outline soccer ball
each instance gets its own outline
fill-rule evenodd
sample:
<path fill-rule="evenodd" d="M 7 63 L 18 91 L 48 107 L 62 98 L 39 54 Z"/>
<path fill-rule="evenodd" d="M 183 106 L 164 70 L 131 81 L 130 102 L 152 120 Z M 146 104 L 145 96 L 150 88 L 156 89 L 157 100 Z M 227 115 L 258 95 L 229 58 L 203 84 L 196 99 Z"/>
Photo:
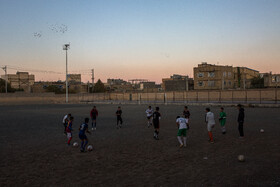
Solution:
<path fill-rule="evenodd" d="M 76 142 L 74 142 L 73 145 L 73 147 L 78 147 L 78 143 Z"/>
<path fill-rule="evenodd" d="M 263 133 L 264 133 L 264 129 L 260 129 L 260 132 Z"/>
<path fill-rule="evenodd" d="M 238 159 L 240 162 L 244 162 L 245 160 L 245 159 L 244 155 L 240 155 L 239 154 Z"/>
<path fill-rule="evenodd" d="M 88 151 L 92 151 L 93 150 L 93 146 L 92 145 L 88 145 L 87 149 Z"/>

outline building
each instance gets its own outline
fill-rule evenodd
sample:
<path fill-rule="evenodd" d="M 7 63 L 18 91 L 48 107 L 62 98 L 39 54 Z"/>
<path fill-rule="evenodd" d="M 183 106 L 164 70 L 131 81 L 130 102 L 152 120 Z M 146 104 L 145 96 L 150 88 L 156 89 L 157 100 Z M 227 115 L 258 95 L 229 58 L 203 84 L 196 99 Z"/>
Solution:
<path fill-rule="evenodd" d="M 10 84 L 12 88 L 17 89 L 22 89 L 26 92 L 30 92 L 31 90 L 31 88 L 34 84 L 35 80 L 35 76 L 30 74 L 27 72 L 18 72 L 15 74 L 7 74 L 7 80 Z M 5 80 L 6 79 L 5 75 L 2 75 L 1 78 Z"/>
<path fill-rule="evenodd" d="M 199 67 L 194 67 L 194 89 L 197 90 L 205 90 L 220 89 L 218 90 L 225 89 L 230 89 L 234 88 L 234 76 L 233 67 L 231 66 L 225 66 L 208 64 L 205 62 L 202 63 L 197 66 Z"/>
<path fill-rule="evenodd" d="M 260 76 L 260 75 L 259 71 L 255 70 L 245 67 L 234 67 L 233 69 L 235 82 L 234 83 L 234 88 L 238 88 L 245 89 L 251 88 L 251 79 L 256 77 Z"/>
<path fill-rule="evenodd" d="M 156 84 L 155 82 L 146 81 L 148 82 L 141 82 L 140 84 L 140 88 L 138 89 L 144 92 L 156 92 L 161 91 L 161 86 L 160 84 Z"/>
<path fill-rule="evenodd" d="M 272 74 L 272 72 L 268 73 L 266 73 L 262 74 L 262 76 L 264 79 L 264 87 L 269 88 L 276 87 L 280 86 L 280 74 Z"/>
<path fill-rule="evenodd" d="M 105 88 L 108 92 L 123 92 L 132 91 L 134 90 L 133 86 L 129 82 L 125 81 L 122 79 L 107 79 L 107 83 L 104 84 Z"/>
<path fill-rule="evenodd" d="M 202 63 L 197 66 L 199 67 L 194 67 L 194 89 L 197 90 L 209 90 L 216 89 L 214 90 L 234 89 L 238 89 L 243 88 L 241 89 L 251 88 L 251 79 L 259 76 L 259 71 L 254 70 L 246 67 L 239 67 L 227 66 L 208 64 L 205 62 Z"/>
<path fill-rule="evenodd" d="M 174 74 L 175 75 L 170 76 L 170 78 L 163 78 L 162 81 L 162 89 L 165 91 L 185 91 L 192 90 L 193 88 L 193 79 L 186 76 Z"/>
<path fill-rule="evenodd" d="M 81 74 L 68 74 L 68 81 L 71 85 L 71 83 L 77 84 L 75 83 L 81 84 Z"/>

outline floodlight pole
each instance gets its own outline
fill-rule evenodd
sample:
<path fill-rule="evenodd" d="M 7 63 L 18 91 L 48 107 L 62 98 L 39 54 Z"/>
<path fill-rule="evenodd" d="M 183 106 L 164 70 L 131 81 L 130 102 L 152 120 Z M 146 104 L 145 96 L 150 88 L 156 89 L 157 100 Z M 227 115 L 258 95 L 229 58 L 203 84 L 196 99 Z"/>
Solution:
<path fill-rule="evenodd" d="M 68 56 L 67 52 L 70 47 L 70 44 L 64 44 L 63 46 L 63 50 L 67 51 L 66 52 L 66 103 L 68 103 Z"/>

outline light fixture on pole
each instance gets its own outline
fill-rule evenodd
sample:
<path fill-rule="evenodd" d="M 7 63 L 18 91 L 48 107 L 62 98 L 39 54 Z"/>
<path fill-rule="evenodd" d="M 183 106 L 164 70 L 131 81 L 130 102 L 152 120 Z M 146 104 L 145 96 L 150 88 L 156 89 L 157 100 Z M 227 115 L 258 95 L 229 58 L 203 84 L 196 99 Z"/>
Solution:
<path fill-rule="evenodd" d="M 63 46 L 63 50 L 67 51 L 66 52 L 66 103 L 68 103 L 68 59 L 67 52 L 69 48 L 70 50 L 70 43 L 68 44 L 64 44 Z"/>

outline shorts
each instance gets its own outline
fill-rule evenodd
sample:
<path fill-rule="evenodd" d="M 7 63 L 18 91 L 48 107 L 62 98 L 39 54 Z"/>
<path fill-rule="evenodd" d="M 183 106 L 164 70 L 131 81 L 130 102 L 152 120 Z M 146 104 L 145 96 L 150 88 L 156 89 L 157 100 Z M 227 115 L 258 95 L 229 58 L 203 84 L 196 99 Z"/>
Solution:
<path fill-rule="evenodd" d="M 72 137 L 72 133 L 71 132 L 67 132 L 67 138 L 71 138 Z"/>
<path fill-rule="evenodd" d="M 157 121 L 153 121 L 153 124 L 155 129 L 159 129 L 159 122 Z"/>
<path fill-rule="evenodd" d="M 94 116 L 90 118 L 93 120 L 97 120 L 95 119 L 98 117 Z"/>
<path fill-rule="evenodd" d="M 87 136 L 84 134 L 79 134 L 79 138 L 82 140 L 87 139 Z"/>
<path fill-rule="evenodd" d="M 150 120 L 152 116 L 147 116 L 147 119 Z"/>
<path fill-rule="evenodd" d="M 186 137 L 187 129 L 183 128 L 185 129 L 179 129 L 177 135 L 178 136 L 182 136 Z"/>
<path fill-rule="evenodd" d="M 212 129 L 213 129 L 215 124 L 207 124 L 207 129 L 208 131 L 212 131 Z"/>

